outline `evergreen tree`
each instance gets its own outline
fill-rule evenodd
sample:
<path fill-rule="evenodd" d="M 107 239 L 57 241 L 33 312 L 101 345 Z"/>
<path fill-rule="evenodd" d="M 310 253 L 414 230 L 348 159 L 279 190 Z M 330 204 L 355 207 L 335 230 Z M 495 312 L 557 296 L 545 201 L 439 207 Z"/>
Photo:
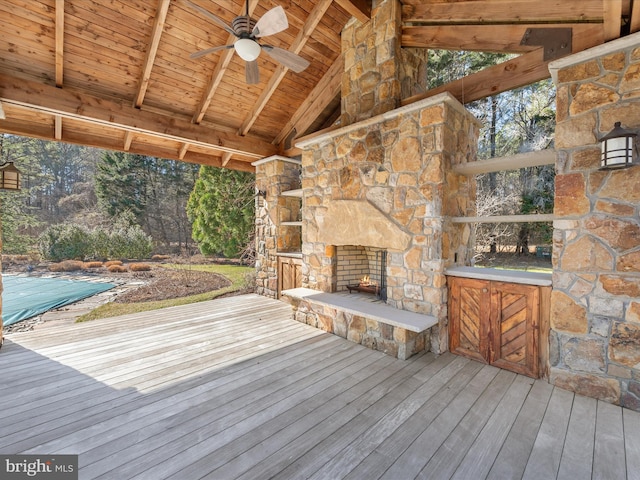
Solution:
<path fill-rule="evenodd" d="M 115 151 L 111 152 L 105 152 L 97 166 L 95 178 L 95 189 L 100 207 L 111 217 L 116 217 L 126 211 L 133 213 L 139 221 L 142 217 L 148 201 L 146 189 L 146 179 L 145 164 L 147 160 L 144 156 Z"/>
<path fill-rule="evenodd" d="M 186 212 L 186 204 L 196 178 L 198 165 L 121 152 L 106 152 L 98 164 L 95 180 L 95 189 L 100 207 L 109 217 L 115 218 L 128 211 L 134 215 L 138 224 L 157 242 L 167 246 L 177 243 L 179 247 L 186 246 L 191 228 Z"/>
<path fill-rule="evenodd" d="M 190 219 L 193 223 L 192 235 L 203 254 L 222 254 L 227 257 L 236 257 L 247 245 L 250 241 L 253 230 L 254 220 L 254 176 L 248 173 L 203 166 L 190 197 L 187 207 L 187 211 Z"/>

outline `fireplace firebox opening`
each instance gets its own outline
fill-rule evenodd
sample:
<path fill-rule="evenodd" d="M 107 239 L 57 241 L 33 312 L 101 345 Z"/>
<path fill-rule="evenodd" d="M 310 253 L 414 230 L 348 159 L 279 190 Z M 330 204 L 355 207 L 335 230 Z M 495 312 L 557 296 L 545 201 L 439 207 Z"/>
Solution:
<path fill-rule="evenodd" d="M 374 295 L 384 303 L 387 299 L 387 251 L 379 248 L 360 246 L 337 246 L 337 291 L 361 292 Z"/>

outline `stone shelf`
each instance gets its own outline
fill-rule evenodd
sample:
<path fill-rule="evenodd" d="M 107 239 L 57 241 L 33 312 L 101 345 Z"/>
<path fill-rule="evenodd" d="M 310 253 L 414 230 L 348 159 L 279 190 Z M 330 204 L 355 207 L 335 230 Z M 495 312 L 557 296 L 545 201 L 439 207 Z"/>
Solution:
<path fill-rule="evenodd" d="M 302 221 L 290 221 L 288 222 L 281 222 L 280 226 L 302 226 Z"/>
<path fill-rule="evenodd" d="M 301 259 L 302 257 L 302 253 L 300 252 L 277 252 L 276 255 L 280 257 L 299 258 Z"/>
<path fill-rule="evenodd" d="M 282 191 L 281 196 L 295 197 L 302 198 L 303 194 L 303 190 L 301 189 L 293 189 L 295 190 Z"/>

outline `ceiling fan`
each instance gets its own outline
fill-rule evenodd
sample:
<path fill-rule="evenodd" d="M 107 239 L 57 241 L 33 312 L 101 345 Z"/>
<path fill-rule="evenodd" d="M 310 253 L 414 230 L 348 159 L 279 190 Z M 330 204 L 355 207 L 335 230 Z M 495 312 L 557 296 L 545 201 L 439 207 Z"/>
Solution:
<path fill-rule="evenodd" d="M 215 22 L 238 39 L 232 44 L 217 46 L 199 51 L 190 55 L 191 58 L 197 58 L 220 50 L 234 48 L 236 52 L 245 62 L 245 75 L 247 84 L 255 84 L 259 82 L 259 74 L 257 59 L 262 50 L 278 62 L 297 73 L 301 72 L 309 66 L 309 62 L 298 55 L 287 50 L 274 46 L 259 43 L 257 39 L 278 33 L 288 28 L 288 21 L 284 10 L 280 5 L 268 11 L 257 21 L 250 18 L 248 0 L 246 8 L 246 14 L 235 18 L 229 26 L 220 18 L 201 7 L 187 0 L 186 2 L 189 6 Z"/>

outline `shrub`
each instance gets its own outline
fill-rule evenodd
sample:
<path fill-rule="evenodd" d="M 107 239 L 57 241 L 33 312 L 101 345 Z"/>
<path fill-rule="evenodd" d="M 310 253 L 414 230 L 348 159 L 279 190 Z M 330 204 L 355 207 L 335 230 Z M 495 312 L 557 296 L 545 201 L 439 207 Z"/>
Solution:
<path fill-rule="evenodd" d="M 137 259 L 148 258 L 153 248 L 152 239 L 137 225 L 122 226 L 117 224 L 111 229 L 98 228 L 90 231 L 78 225 L 70 224 L 61 224 L 49 227 L 39 238 L 38 245 L 43 258 L 57 262 L 67 259 L 80 259 L 91 258 L 95 259 L 116 258 L 124 258 Z"/>
<path fill-rule="evenodd" d="M 99 268 L 103 266 L 103 263 L 99 261 L 92 261 L 90 262 L 85 262 L 84 267 L 84 268 L 88 269 Z"/>
<path fill-rule="evenodd" d="M 120 266 L 124 263 L 122 261 L 118 260 L 109 260 L 111 261 L 107 261 L 104 265 L 108 268 L 108 267 L 116 265 L 116 266 Z"/>
<path fill-rule="evenodd" d="M 151 260 L 154 261 L 161 261 L 170 259 L 171 257 L 170 255 L 166 255 L 156 254 L 152 256 Z"/>
<path fill-rule="evenodd" d="M 141 263 L 133 263 L 129 265 L 129 267 L 130 271 L 134 272 L 145 271 L 149 271 L 151 270 L 151 266 L 147 264 Z"/>
<path fill-rule="evenodd" d="M 49 266 L 49 270 L 55 272 L 65 272 L 78 271 L 84 269 L 84 264 L 82 261 L 70 260 L 66 260 L 59 263 L 53 264 Z"/>
<path fill-rule="evenodd" d="M 123 273 L 127 272 L 127 268 L 125 266 L 119 265 L 111 265 L 107 267 L 108 271 L 112 273 Z"/>
<path fill-rule="evenodd" d="M 92 253 L 90 234 L 86 229 L 78 225 L 72 224 L 62 224 L 49 227 L 38 239 L 38 247 L 43 258 L 57 262 L 68 259 L 83 259 Z"/>

